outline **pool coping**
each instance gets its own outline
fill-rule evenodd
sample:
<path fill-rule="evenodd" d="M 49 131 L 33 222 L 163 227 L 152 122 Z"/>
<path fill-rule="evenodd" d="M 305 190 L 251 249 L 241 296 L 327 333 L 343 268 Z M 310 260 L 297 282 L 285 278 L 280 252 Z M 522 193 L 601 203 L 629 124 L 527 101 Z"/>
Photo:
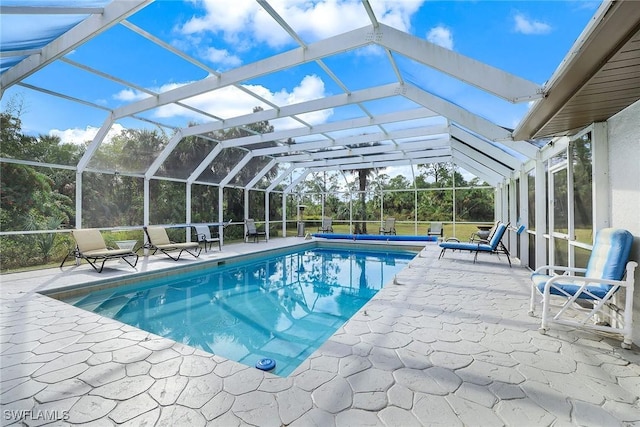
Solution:
<path fill-rule="evenodd" d="M 169 274 L 173 275 L 193 272 L 235 262 L 242 262 L 264 256 L 262 251 L 252 253 L 238 254 L 207 260 L 194 264 L 175 267 L 167 267 L 151 272 L 136 272 L 120 278 L 111 278 L 48 288 L 38 293 L 59 300 L 72 297 L 79 294 L 128 285 L 143 279 L 152 279 Z M 364 248 L 379 250 L 383 246 L 361 242 L 351 243 L 328 241 L 312 240 L 285 247 L 273 249 L 269 251 L 273 254 L 290 252 L 293 248 L 316 247 L 342 247 L 351 249 Z M 396 250 L 402 250 L 419 253 L 422 247 L 403 245 L 395 245 L 391 244 L 383 247 L 392 247 Z"/>

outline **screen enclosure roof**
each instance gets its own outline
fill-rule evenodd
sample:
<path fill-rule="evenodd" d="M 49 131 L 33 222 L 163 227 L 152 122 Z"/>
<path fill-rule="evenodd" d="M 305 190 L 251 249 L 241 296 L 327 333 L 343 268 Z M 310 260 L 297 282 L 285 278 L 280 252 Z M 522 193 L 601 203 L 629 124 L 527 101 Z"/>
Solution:
<path fill-rule="evenodd" d="M 109 170 L 109 165 L 97 165 L 94 157 L 112 129 L 119 125 L 124 128 L 147 127 L 163 129 L 169 137 L 166 145 L 149 159 L 144 170 L 124 171 L 156 177 L 162 164 L 188 137 L 197 137 L 209 154 L 172 177 L 189 182 L 238 183 L 234 177 L 244 166 L 261 158 L 263 175 L 277 166 L 286 174 L 301 176 L 314 172 L 386 168 L 450 161 L 494 186 L 513 175 L 524 162 L 535 158 L 540 146 L 550 137 L 564 134 L 598 120 L 604 120 L 640 98 L 639 42 L 640 8 L 630 2 L 603 2 L 548 83 L 539 84 L 429 41 L 384 21 L 384 11 L 368 0 L 357 1 L 357 16 L 350 28 L 320 38 L 297 29 L 295 20 L 287 18 L 276 2 L 258 0 L 256 15 L 279 41 L 266 53 L 247 41 L 242 48 L 251 52 L 252 62 L 234 61 L 234 54 L 203 42 L 198 49 L 189 49 L 171 40 L 172 29 L 149 25 L 150 11 L 171 14 L 176 2 L 144 0 L 46 1 L 2 1 L 1 80 L 2 94 L 15 85 L 91 109 L 100 127 L 76 168 L 81 171 L 93 168 Z M 513 129 L 489 119 L 488 109 L 499 104 L 525 107 L 525 118 Z M 453 82 L 468 93 L 486 100 L 484 110 L 452 99 L 443 87 Z M 214 177 L 215 159 L 222 150 L 239 151 L 232 173 Z M 626 94 L 597 108 L 590 97 L 607 97 L 606 90 L 622 91 Z M 226 66 L 214 68 L 202 50 L 211 55 L 226 55 Z M 69 83 L 76 79 L 91 80 L 93 93 L 86 93 Z M 270 133 L 255 132 L 253 124 L 267 121 L 274 127 Z M 255 105 L 254 111 L 233 110 L 233 100 Z M 319 96 L 305 96 L 300 94 L 319 84 L 325 85 Z M 260 177 L 239 182 L 243 186 L 254 186 Z M 151 78 L 141 82 L 135 71 L 142 71 Z M 133 43 L 144 46 L 142 51 L 128 52 Z M 108 41 L 118 35 L 119 45 L 111 46 Z M 224 106 L 210 100 L 229 99 Z M 38 30 L 19 31 L 27 24 Z M 110 54 L 110 62 L 95 60 Z M 107 94 L 122 93 L 117 100 Z M 345 69 L 345 61 L 356 65 Z"/>

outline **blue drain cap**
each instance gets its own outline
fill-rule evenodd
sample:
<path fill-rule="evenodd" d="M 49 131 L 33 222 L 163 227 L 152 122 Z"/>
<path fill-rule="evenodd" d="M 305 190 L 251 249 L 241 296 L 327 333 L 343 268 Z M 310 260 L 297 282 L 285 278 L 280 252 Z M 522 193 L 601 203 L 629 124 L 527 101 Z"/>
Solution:
<path fill-rule="evenodd" d="M 276 365 L 276 364 L 275 360 L 268 358 L 264 358 L 259 360 L 256 364 L 256 368 L 264 371 L 268 371 L 274 369 Z"/>

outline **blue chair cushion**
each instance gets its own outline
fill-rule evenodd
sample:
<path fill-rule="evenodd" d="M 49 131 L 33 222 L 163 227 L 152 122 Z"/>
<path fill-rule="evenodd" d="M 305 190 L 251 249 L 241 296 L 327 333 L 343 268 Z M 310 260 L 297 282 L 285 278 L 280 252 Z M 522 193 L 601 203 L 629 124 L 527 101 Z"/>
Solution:
<path fill-rule="evenodd" d="M 490 250 L 495 250 L 502 239 L 504 234 L 505 233 L 507 228 L 507 224 L 501 223 L 500 223 L 497 228 L 490 242 L 489 243 L 492 249 Z"/>
<path fill-rule="evenodd" d="M 585 274 L 586 277 L 591 278 L 613 280 L 623 280 L 625 269 L 630 253 L 633 240 L 633 235 L 628 231 L 621 229 L 606 228 L 598 231 Z M 613 286 L 607 284 L 589 284 L 586 289 L 597 297 L 603 298 Z M 540 292 L 544 292 L 544 285 L 552 276 L 533 273 L 531 279 Z M 563 283 L 559 281 L 553 285 L 572 295 L 579 291 L 580 286 L 573 283 Z M 559 290 L 552 287 L 549 293 L 557 295 L 563 295 Z M 584 293 L 578 297 L 585 299 L 595 299 L 591 296 Z"/>
<path fill-rule="evenodd" d="M 573 283 L 562 283 L 562 281 L 557 281 L 550 289 L 550 293 L 553 295 L 567 296 L 558 289 L 559 288 L 571 295 L 575 295 L 580 288 L 580 285 Z M 612 286 L 613 285 L 601 284 L 593 284 L 586 287 L 589 292 L 599 298 L 603 298 L 608 293 Z M 552 276 L 541 274 L 532 274 L 531 279 L 541 294 L 544 292 L 544 287 L 546 283 Z M 578 298 L 591 300 L 596 299 L 592 296 L 583 292 Z"/>
<path fill-rule="evenodd" d="M 633 240 L 633 236 L 629 231 L 621 229 L 606 228 L 598 231 L 593 249 L 587 266 L 586 277 L 595 278 L 600 278 L 612 280 L 622 280 L 630 253 Z"/>
<path fill-rule="evenodd" d="M 471 243 L 461 242 L 443 242 L 438 245 L 442 248 L 447 249 L 467 250 L 472 251 L 487 251 L 491 252 L 493 249 L 490 245 L 486 244 Z"/>

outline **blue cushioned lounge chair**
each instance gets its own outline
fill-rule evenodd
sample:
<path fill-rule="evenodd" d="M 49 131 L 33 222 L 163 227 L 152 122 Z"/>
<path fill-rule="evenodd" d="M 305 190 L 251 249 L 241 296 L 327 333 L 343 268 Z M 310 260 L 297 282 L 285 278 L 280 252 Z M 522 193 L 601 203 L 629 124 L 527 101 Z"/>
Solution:
<path fill-rule="evenodd" d="M 442 249 L 439 256 L 439 260 L 442 257 L 447 249 L 456 250 L 468 250 L 475 253 L 474 258 L 474 263 L 476 262 L 478 253 L 482 252 L 499 254 L 502 253 L 506 255 L 510 266 L 511 267 L 510 255 L 508 250 L 502 242 L 502 239 L 508 226 L 509 225 L 500 222 L 490 242 L 486 243 L 460 242 L 456 239 L 446 239 L 448 240 L 439 244 Z"/>
<path fill-rule="evenodd" d="M 555 266 L 544 266 L 537 269 L 531 275 L 532 284 L 529 315 L 534 315 L 536 293 L 542 295 L 542 320 L 540 332 L 546 334 L 550 323 L 554 323 L 577 327 L 622 334 L 623 338 L 622 348 L 630 348 L 632 336 L 632 309 L 634 285 L 634 271 L 638 264 L 629 260 L 633 237 L 631 233 L 623 229 L 604 228 L 597 233 L 591 255 L 586 269 Z M 625 288 L 624 311 L 615 305 L 615 295 L 621 288 Z M 551 314 L 552 296 L 558 297 L 562 301 L 556 314 Z M 575 273 L 583 274 L 578 277 Z"/>

